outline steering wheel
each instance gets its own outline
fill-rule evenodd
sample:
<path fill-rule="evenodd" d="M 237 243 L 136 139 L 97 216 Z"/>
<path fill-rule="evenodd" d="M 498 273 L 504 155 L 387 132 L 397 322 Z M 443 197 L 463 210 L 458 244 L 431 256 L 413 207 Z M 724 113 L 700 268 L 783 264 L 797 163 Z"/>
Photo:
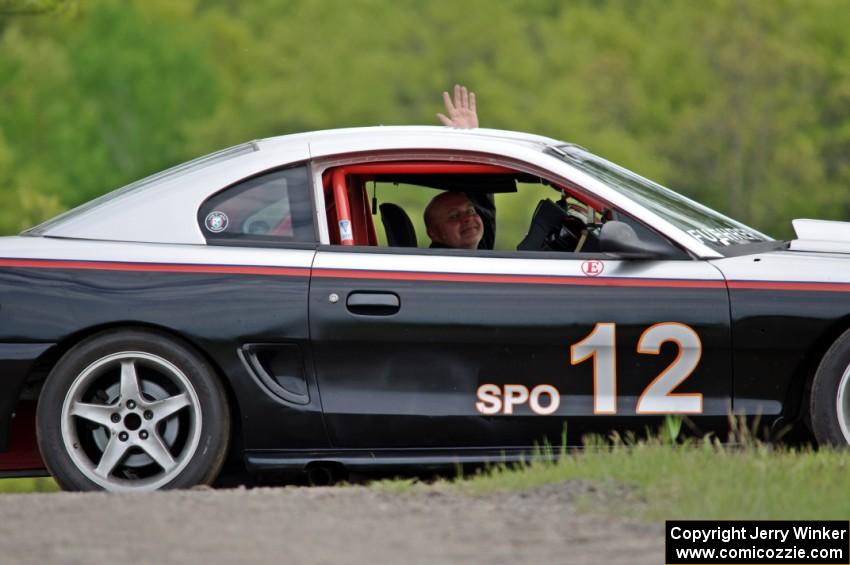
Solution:
<path fill-rule="evenodd" d="M 553 231 L 545 241 L 546 246 L 548 250 L 574 252 L 580 250 L 579 245 L 583 243 L 582 236 L 586 229 L 586 224 L 574 216 L 566 215 L 560 229 Z"/>
<path fill-rule="evenodd" d="M 536 251 L 575 251 L 581 241 L 583 233 L 587 227 L 583 221 L 576 217 L 571 215 L 559 205 L 548 199 L 544 199 L 539 202 L 532 217 L 527 235 L 517 246 L 517 250 Z"/>

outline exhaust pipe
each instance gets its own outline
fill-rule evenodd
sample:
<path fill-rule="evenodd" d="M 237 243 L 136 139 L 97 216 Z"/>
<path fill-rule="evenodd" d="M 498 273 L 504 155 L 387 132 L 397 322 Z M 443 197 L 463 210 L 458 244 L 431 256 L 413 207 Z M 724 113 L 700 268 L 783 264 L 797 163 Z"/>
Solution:
<path fill-rule="evenodd" d="M 306 470 L 307 479 L 309 486 L 330 486 L 336 482 L 337 475 L 332 467 L 327 465 L 315 465 Z"/>

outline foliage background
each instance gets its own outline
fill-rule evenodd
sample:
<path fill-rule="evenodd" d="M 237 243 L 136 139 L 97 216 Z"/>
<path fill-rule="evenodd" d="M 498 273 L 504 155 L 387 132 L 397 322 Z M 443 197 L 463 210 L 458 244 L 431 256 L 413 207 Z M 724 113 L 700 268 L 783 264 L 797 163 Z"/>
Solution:
<path fill-rule="evenodd" d="M 0 0 L 0 233 L 13 233 L 106 191 L 190 158 L 253 138 L 324 128 L 384 124 L 436 124 L 440 92 L 458 81 L 478 92 L 481 125 L 539 133 L 575 142 L 777 237 L 791 237 L 791 217 L 850 219 L 850 15 L 846 0 L 499 0 L 346 0 Z"/>

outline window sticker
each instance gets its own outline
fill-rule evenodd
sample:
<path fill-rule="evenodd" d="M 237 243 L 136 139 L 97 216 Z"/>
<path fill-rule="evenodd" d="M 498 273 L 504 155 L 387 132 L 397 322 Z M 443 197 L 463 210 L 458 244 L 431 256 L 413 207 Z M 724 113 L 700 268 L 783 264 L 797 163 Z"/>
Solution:
<path fill-rule="evenodd" d="M 340 239 L 342 242 L 351 241 L 353 242 L 354 239 L 350 220 L 340 220 L 339 222 Z"/>
<path fill-rule="evenodd" d="M 228 216 L 223 212 L 215 210 L 209 213 L 205 219 L 205 226 L 207 230 L 213 233 L 219 233 L 223 231 L 227 228 L 229 221 Z"/>

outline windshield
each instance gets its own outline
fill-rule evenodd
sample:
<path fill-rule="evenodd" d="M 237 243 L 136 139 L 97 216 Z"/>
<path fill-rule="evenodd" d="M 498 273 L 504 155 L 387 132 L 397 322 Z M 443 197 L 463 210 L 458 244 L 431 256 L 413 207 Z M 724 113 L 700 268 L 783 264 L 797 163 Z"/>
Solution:
<path fill-rule="evenodd" d="M 772 238 L 673 191 L 573 145 L 561 145 L 554 149 L 551 153 L 572 166 L 584 172 L 650 210 L 708 246 L 722 253 L 730 246 L 760 242 L 772 241 Z"/>

